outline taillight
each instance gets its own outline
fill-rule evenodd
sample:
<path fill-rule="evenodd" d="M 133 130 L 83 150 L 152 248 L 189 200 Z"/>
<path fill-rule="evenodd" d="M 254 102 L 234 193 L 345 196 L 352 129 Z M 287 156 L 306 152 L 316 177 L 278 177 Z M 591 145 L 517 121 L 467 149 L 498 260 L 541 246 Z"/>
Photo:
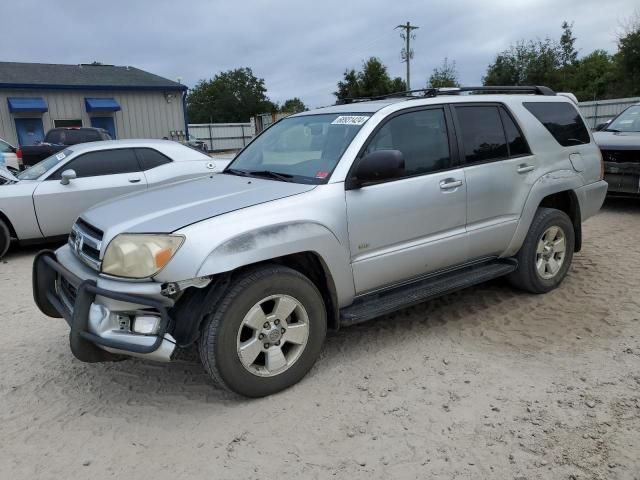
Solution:
<path fill-rule="evenodd" d="M 23 160 L 23 154 L 21 148 L 17 148 L 16 153 L 17 158 L 18 160 L 18 164 L 21 165 L 23 164 L 22 158 Z"/>
<path fill-rule="evenodd" d="M 600 180 L 602 180 L 604 179 L 605 169 L 604 161 L 602 152 L 599 148 L 598 150 L 600 157 Z"/>

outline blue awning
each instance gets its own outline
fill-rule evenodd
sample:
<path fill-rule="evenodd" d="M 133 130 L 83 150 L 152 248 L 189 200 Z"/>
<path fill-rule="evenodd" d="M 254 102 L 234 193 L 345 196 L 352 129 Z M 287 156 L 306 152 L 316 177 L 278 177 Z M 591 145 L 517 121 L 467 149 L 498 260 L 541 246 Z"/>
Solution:
<path fill-rule="evenodd" d="M 115 99 L 111 98 L 85 98 L 85 104 L 87 112 L 111 112 L 120 111 L 121 107 Z"/>
<path fill-rule="evenodd" d="M 46 101 L 40 97 L 9 97 L 8 100 L 9 111 L 12 113 L 31 112 L 43 113 L 48 111 L 48 107 Z"/>

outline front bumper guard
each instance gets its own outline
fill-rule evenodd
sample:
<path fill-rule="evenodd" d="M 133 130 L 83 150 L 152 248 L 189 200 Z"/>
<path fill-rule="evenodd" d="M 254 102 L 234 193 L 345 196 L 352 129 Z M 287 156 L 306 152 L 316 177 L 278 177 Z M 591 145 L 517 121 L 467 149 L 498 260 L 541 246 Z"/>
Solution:
<path fill-rule="evenodd" d="M 141 296 L 121 293 L 99 288 L 94 279 L 83 280 L 56 261 L 55 253 L 50 250 L 43 250 L 36 255 L 33 265 L 32 285 L 34 300 L 39 309 L 46 315 L 56 318 L 64 318 L 70 326 L 70 347 L 75 357 L 84 362 L 99 362 L 117 360 L 121 358 L 97 346 L 135 354 L 149 354 L 158 350 L 164 340 L 171 318 L 165 305 L 155 300 Z M 160 318 L 159 329 L 154 343 L 150 345 L 139 345 L 114 339 L 101 337 L 88 331 L 89 310 L 97 295 L 119 301 L 121 301 L 153 308 L 158 311 Z M 68 308 L 59 293 L 57 285 L 59 278 L 63 278 L 76 289 L 75 301 L 72 309 Z"/>

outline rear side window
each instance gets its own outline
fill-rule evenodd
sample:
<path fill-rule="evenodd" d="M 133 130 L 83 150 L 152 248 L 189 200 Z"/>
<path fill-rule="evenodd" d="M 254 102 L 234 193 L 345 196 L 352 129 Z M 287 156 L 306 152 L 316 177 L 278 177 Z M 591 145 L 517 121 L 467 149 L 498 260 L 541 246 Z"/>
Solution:
<path fill-rule="evenodd" d="M 510 157 L 530 154 L 529 148 L 521 132 L 510 115 L 506 112 L 504 108 L 500 108 L 500 113 L 505 132 Z"/>
<path fill-rule="evenodd" d="M 497 106 L 460 106 L 455 109 L 461 133 L 465 163 L 473 163 L 508 158 L 507 142 L 503 128 L 499 110 Z"/>
<path fill-rule="evenodd" d="M 142 169 L 146 171 L 171 162 L 171 159 L 170 159 L 156 150 L 149 148 L 136 148 L 136 152 L 141 161 Z"/>
<path fill-rule="evenodd" d="M 60 179 L 63 171 L 70 169 L 75 171 L 78 178 L 127 173 L 135 172 L 140 170 L 137 159 L 132 149 L 118 149 L 116 150 L 104 150 L 87 153 L 79 156 L 63 166 L 53 175 L 48 179 Z"/>
<path fill-rule="evenodd" d="M 540 121 L 556 140 L 559 144 L 565 147 L 590 143 L 590 137 L 587 129 L 578 112 L 574 106 L 567 102 L 526 102 L 522 105 Z"/>

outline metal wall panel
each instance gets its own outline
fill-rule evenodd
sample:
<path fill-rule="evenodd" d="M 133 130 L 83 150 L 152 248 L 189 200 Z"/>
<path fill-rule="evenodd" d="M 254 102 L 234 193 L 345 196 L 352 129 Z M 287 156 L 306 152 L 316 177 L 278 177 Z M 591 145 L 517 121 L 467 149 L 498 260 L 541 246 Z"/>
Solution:
<path fill-rule="evenodd" d="M 181 92 L 171 91 L 172 97 L 169 102 L 163 91 L 139 91 L 75 90 L 39 90 L 35 89 L 9 90 L 0 89 L 0 137 L 14 145 L 18 144 L 14 118 L 19 117 L 42 117 L 43 125 L 45 132 L 54 127 L 54 120 L 67 119 L 80 119 L 85 127 L 91 127 L 90 117 L 85 108 L 84 97 L 99 97 L 113 98 L 120 104 L 121 110 L 113 114 L 118 139 L 141 138 L 156 138 L 170 137 L 170 131 L 184 131 L 185 127 Z M 43 97 L 47 103 L 49 111 L 42 114 L 11 114 L 8 109 L 7 97 Z"/>
<path fill-rule="evenodd" d="M 620 113 L 629 106 L 640 102 L 640 97 L 636 98 L 626 98 L 606 100 L 582 102 L 579 103 L 580 111 L 587 121 L 589 127 L 594 128 L 599 124 L 611 119 Z"/>
<path fill-rule="evenodd" d="M 233 150 L 238 150 L 244 147 L 253 137 L 255 133 L 252 123 L 215 123 L 211 124 L 189 124 L 189 134 L 206 142 L 210 151 Z"/>

